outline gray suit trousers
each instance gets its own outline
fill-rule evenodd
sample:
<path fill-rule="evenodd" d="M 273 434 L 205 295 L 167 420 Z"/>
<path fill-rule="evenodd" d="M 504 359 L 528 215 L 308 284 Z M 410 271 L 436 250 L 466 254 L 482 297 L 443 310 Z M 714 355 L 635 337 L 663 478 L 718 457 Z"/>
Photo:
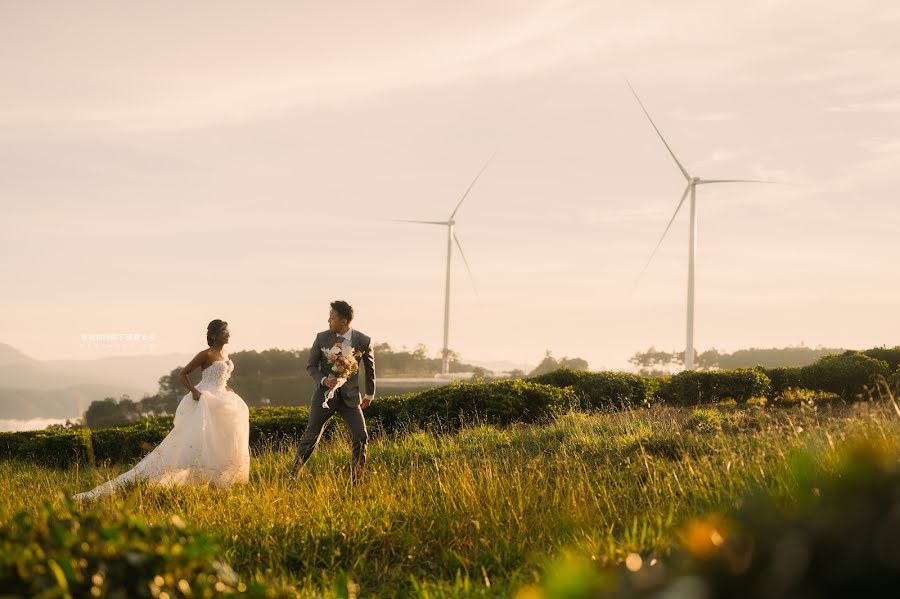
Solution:
<path fill-rule="evenodd" d="M 352 442 L 352 454 L 351 473 L 353 480 L 357 480 L 366 462 L 368 435 L 362 409 L 358 405 L 354 407 L 348 406 L 341 394 L 339 389 L 334 398 L 328 401 L 330 407 L 326 409 L 322 404 L 325 399 L 325 387 L 319 387 L 313 395 L 307 427 L 300 440 L 290 474 L 294 475 L 303 468 L 315 450 L 330 418 L 336 413 L 340 414 L 350 431 Z"/>

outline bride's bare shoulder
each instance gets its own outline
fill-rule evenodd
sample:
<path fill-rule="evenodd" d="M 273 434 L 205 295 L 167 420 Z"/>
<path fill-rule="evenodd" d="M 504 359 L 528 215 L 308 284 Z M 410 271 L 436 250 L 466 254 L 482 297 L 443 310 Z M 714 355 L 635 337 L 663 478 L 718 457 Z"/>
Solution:
<path fill-rule="evenodd" d="M 210 353 L 210 348 L 206 348 L 197 353 L 182 370 L 182 374 L 188 374 L 198 367 L 202 369 L 205 368 L 210 358 L 209 351 Z"/>
<path fill-rule="evenodd" d="M 206 366 L 209 361 L 211 360 L 210 356 L 210 352 L 211 348 L 204 348 L 198 352 L 195 356 L 192 361 L 197 364 L 202 368 Z"/>

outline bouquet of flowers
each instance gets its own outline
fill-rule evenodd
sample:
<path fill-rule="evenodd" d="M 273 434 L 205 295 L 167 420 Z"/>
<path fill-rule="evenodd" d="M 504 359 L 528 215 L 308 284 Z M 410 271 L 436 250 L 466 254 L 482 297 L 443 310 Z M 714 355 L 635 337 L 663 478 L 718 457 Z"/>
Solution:
<path fill-rule="evenodd" d="M 340 345 L 336 345 L 331 348 L 322 350 L 330 369 L 329 378 L 337 378 L 337 384 L 326 392 L 326 399 L 323 403 L 324 408 L 328 408 L 328 400 L 333 398 L 338 388 L 344 384 L 348 378 L 358 372 L 359 368 L 358 359 L 362 356 L 362 352 L 358 350 L 353 350 L 345 354 Z"/>

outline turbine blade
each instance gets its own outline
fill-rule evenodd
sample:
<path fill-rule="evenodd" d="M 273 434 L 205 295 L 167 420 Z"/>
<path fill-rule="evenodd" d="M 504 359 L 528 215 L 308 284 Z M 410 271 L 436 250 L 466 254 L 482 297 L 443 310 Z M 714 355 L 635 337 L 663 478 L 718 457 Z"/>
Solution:
<path fill-rule="evenodd" d="M 669 230 L 686 198 L 690 191 L 691 185 L 689 184 L 686 188 L 671 218 L 657 244 L 637 278 L 635 284 L 635 287 L 649 266 L 652 260 Z"/>
<path fill-rule="evenodd" d="M 452 220 L 473 187 L 484 171 L 493 159 L 495 154 L 492 154 L 482 168 L 477 174 L 466 190 L 456 207 L 451 214 L 449 220 Z"/>
<path fill-rule="evenodd" d="M 448 224 L 447 222 L 435 221 L 428 221 L 410 220 L 388 219 L 378 219 L 384 222 L 389 222 L 408 223 L 419 224 L 440 225 L 447 226 Z"/>
<path fill-rule="evenodd" d="M 702 179 L 697 182 L 698 184 L 719 183 L 756 183 L 779 184 L 786 184 L 780 181 L 764 180 L 736 179 L 728 180 L 708 180 Z"/>
<path fill-rule="evenodd" d="M 476 295 L 480 299 L 477 288 L 475 282 L 474 277 L 468 262 L 464 253 L 460 242 L 454 230 L 453 237 L 455 242 L 460 253 L 467 270 L 471 282 Z"/>
<path fill-rule="evenodd" d="M 691 182 L 691 177 L 679 160 L 678 160 L 673 151 L 657 127 L 632 86 L 626 77 L 626 82 L 637 100 L 648 119 L 662 141 L 675 162 L 687 181 Z"/>

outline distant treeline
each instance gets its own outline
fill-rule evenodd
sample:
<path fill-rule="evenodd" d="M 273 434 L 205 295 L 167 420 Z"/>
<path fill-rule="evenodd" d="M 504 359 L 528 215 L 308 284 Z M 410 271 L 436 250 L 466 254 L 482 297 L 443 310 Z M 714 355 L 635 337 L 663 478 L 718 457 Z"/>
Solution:
<path fill-rule="evenodd" d="M 310 349 L 294 350 L 269 349 L 261 352 L 243 351 L 229 354 L 236 367 L 228 384 L 240 395 L 249 406 L 309 406 L 315 384 L 305 371 Z M 426 347 L 420 344 L 412 351 L 392 349 L 386 342 L 373 346 L 378 376 L 377 385 L 377 396 L 401 395 L 446 384 L 447 380 L 432 378 L 440 372 L 441 358 L 429 357 Z M 159 388 L 156 394 L 135 401 L 126 395 L 120 398 L 109 397 L 91 403 L 84 416 L 84 422 L 87 427 L 96 429 L 124 425 L 146 417 L 173 414 L 178 404 L 187 392 L 179 380 L 180 366 L 159 379 Z M 496 380 L 500 378 L 519 378 L 538 375 L 563 367 L 586 370 L 589 364 L 581 358 L 554 358 L 548 349 L 540 365 L 530 372 L 516 371 L 500 375 L 484 368 L 462 362 L 458 353 L 450 351 L 450 373 L 472 373 L 472 380 Z M 201 375 L 199 368 L 189 377 L 195 385 L 199 382 Z M 392 380 L 400 377 L 420 379 L 413 382 Z"/>
<path fill-rule="evenodd" d="M 694 359 L 695 370 L 703 370 L 749 368 L 760 366 L 768 368 L 787 367 L 800 367 L 810 365 L 826 355 L 842 353 L 847 350 L 840 348 L 813 348 L 801 346 L 779 348 L 754 348 L 738 350 L 732 353 L 722 352 L 714 348 L 701 352 L 695 350 Z M 680 370 L 684 365 L 684 351 L 666 352 L 651 346 L 648 350 L 635 353 L 628 361 L 637 367 L 641 375 L 648 376 L 657 376 L 669 374 L 674 370 Z"/>

